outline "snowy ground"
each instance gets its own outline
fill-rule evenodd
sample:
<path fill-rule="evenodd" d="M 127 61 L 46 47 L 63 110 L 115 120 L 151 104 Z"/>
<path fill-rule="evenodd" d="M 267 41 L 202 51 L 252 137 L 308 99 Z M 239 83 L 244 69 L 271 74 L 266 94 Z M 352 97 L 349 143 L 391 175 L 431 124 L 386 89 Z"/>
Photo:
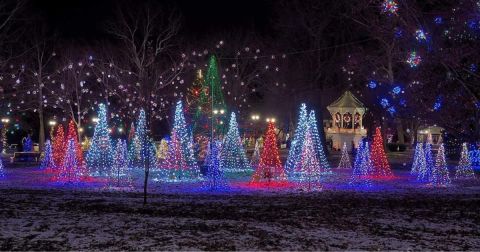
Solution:
<path fill-rule="evenodd" d="M 236 179 L 229 192 L 215 193 L 201 191 L 198 184 L 167 184 L 151 183 L 149 203 L 146 207 L 142 207 L 142 195 L 138 190 L 129 192 L 105 190 L 103 181 L 97 180 L 78 186 L 63 186 L 50 182 L 48 176 L 34 168 L 7 168 L 7 177 L 0 181 L 0 250 L 172 250 L 359 250 L 480 250 L 480 181 L 457 182 L 446 188 L 432 188 L 415 182 L 401 164 L 395 168 L 397 179 L 375 182 L 373 188 L 363 189 L 349 187 L 347 182 L 350 171 L 339 172 L 324 181 L 322 192 L 307 193 L 299 191 L 294 185 L 270 189 L 249 187 L 247 177 Z"/>

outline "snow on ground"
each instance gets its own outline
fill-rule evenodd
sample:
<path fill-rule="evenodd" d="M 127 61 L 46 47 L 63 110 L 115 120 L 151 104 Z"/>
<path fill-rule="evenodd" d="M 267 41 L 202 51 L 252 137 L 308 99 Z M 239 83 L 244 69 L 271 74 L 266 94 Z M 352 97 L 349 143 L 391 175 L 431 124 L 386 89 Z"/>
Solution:
<path fill-rule="evenodd" d="M 250 187 L 247 175 L 234 180 L 229 191 L 213 193 L 199 190 L 201 183 L 150 183 L 149 203 L 144 208 L 139 178 L 136 189 L 132 191 L 105 190 L 104 181 L 99 179 L 80 185 L 61 185 L 51 182 L 49 176 L 34 168 L 8 168 L 6 177 L 0 181 L 0 250 L 98 250 L 102 249 L 117 250 L 378 250 L 480 250 L 480 216 L 478 212 L 480 204 L 480 181 L 455 182 L 447 188 L 434 188 L 415 182 L 400 165 L 394 170 L 398 178 L 388 181 L 376 181 L 371 188 L 361 189 L 349 187 L 347 183 L 350 171 L 342 171 L 325 179 L 322 191 L 309 193 L 299 191 L 294 184 L 271 189 Z"/>

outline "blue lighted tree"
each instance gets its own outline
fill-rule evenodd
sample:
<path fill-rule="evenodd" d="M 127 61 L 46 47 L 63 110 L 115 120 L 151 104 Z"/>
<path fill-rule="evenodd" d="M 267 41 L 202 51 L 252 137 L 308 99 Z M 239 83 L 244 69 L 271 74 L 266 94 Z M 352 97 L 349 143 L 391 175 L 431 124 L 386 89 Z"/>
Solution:
<path fill-rule="evenodd" d="M 110 135 L 107 120 L 107 112 L 105 104 L 100 104 L 99 107 L 98 117 L 98 121 L 95 127 L 94 134 L 91 140 L 91 146 L 87 154 L 87 163 L 89 168 L 92 175 L 97 176 L 107 176 L 111 173 L 111 169 L 113 166 L 113 154 Z"/>
<path fill-rule="evenodd" d="M 232 112 L 229 124 L 229 128 L 227 133 L 224 139 L 223 145 L 221 149 L 221 153 L 222 169 L 227 172 L 242 172 L 252 170 L 246 156 L 244 148 L 241 142 L 241 140 L 236 119 L 235 113 Z"/>
<path fill-rule="evenodd" d="M 293 175 L 295 166 L 299 159 L 302 151 L 302 147 L 307 129 L 308 121 L 307 113 L 306 104 L 301 104 L 299 118 L 297 125 L 290 148 L 287 160 L 285 166 L 286 171 L 289 176 Z"/>
<path fill-rule="evenodd" d="M 40 169 L 43 170 L 51 169 L 53 170 L 55 166 L 53 159 L 52 146 L 50 140 L 47 140 L 45 143 L 45 149 L 44 156 L 41 162 Z"/>
<path fill-rule="evenodd" d="M 221 142 L 217 140 L 210 143 L 208 147 L 207 154 L 205 162 L 207 169 L 206 175 L 206 179 L 203 185 L 204 189 L 214 191 L 220 190 L 224 190 L 228 188 L 228 186 L 223 173 L 222 163 L 220 159 L 221 154 L 220 153 L 221 148 L 222 150 Z"/>

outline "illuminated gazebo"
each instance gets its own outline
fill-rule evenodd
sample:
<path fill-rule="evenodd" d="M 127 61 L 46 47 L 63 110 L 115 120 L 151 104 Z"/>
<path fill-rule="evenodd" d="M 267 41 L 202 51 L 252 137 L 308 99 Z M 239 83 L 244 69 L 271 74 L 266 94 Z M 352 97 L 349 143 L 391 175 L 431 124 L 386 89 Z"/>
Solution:
<path fill-rule="evenodd" d="M 360 140 L 367 135 L 367 132 L 363 125 L 363 118 L 367 109 L 350 91 L 346 91 L 343 95 L 327 107 L 332 117 L 332 125 L 326 129 L 326 138 L 331 139 L 333 144 L 332 147 L 337 150 L 341 149 L 344 143 L 346 143 L 348 149 L 352 149 L 352 143 L 356 148 Z"/>

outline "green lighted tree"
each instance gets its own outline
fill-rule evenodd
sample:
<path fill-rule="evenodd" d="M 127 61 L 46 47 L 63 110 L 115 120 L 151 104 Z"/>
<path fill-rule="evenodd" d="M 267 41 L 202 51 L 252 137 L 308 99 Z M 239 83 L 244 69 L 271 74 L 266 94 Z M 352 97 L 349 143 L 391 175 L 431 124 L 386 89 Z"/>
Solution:
<path fill-rule="evenodd" d="M 205 81 L 206 85 L 209 89 L 211 112 L 211 122 L 213 125 L 213 129 L 215 133 L 219 134 L 223 134 L 226 111 L 226 106 L 223 95 L 221 85 L 221 81 L 219 76 L 217 59 L 213 54 L 209 60 Z"/>

